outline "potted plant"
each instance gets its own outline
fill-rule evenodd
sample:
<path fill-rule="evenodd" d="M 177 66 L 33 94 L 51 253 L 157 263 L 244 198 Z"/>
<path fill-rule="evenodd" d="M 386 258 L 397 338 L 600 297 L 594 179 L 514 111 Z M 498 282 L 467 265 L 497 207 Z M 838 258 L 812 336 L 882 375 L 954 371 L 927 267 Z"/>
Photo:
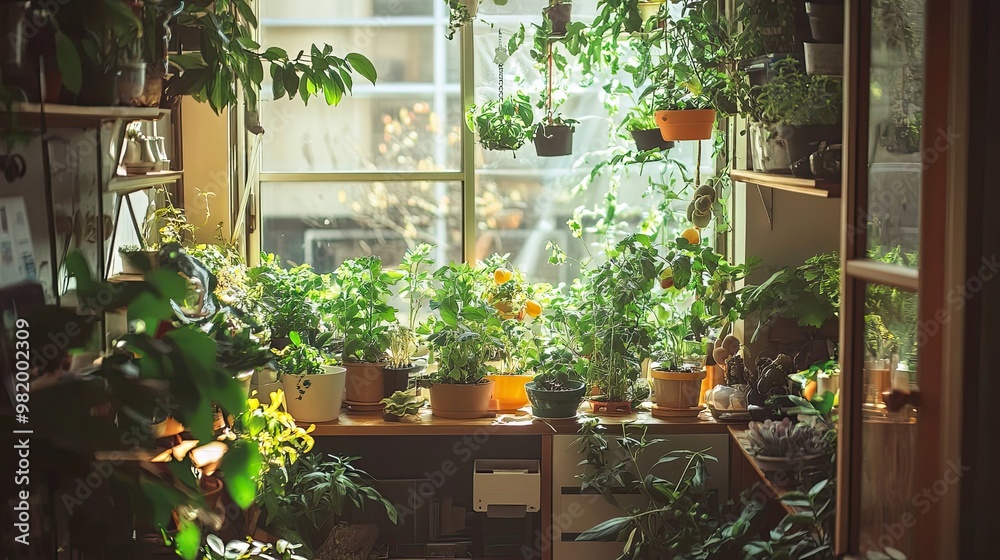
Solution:
<path fill-rule="evenodd" d="M 653 110 L 648 102 L 644 102 L 630 110 L 623 124 L 624 128 L 628 131 L 635 143 L 636 147 L 639 151 L 660 150 L 666 150 L 674 147 L 674 141 L 665 141 L 653 115 Z"/>
<path fill-rule="evenodd" d="M 532 136 L 534 117 L 529 98 L 524 93 L 518 93 L 500 100 L 492 100 L 470 108 L 466 115 L 466 122 L 469 129 L 478 132 L 480 145 L 489 150 L 517 150 Z"/>
<path fill-rule="evenodd" d="M 534 367 L 539 373 L 525 387 L 531 406 L 532 415 L 539 418 L 556 419 L 576 417 L 581 403 L 585 397 L 587 388 L 586 384 L 579 376 L 574 367 L 576 360 L 572 353 L 564 348 L 547 348 L 537 360 Z"/>
<path fill-rule="evenodd" d="M 427 402 L 426 398 L 417 396 L 403 391 L 397 391 L 389 397 L 382 400 L 382 404 L 386 406 L 383 412 L 384 420 L 393 422 L 404 421 L 419 421 L 419 411 Z"/>
<path fill-rule="evenodd" d="M 839 144 L 842 137 L 842 84 L 840 80 L 824 76 L 807 76 L 794 63 L 780 62 L 778 66 L 777 74 L 766 84 L 760 87 L 757 100 L 763 123 L 777 125 L 779 137 L 785 142 L 793 175 L 811 177 L 809 166 L 809 156 L 818 149 L 820 142 Z"/>
<path fill-rule="evenodd" d="M 843 0 L 811 0 L 804 3 L 808 15 L 811 34 L 814 41 L 820 43 L 844 43 L 844 24 L 845 16 Z"/>
<path fill-rule="evenodd" d="M 446 36 L 450 41 L 460 29 L 471 23 L 475 20 L 479 6 L 479 0 L 447 0 L 449 11 L 449 23 L 446 32 Z"/>
<path fill-rule="evenodd" d="M 764 471 L 774 471 L 801 470 L 802 466 L 809 464 L 824 456 L 829 449 L 828 442 L 821 430 L 805 422 L 793 423 L 788 417 L 779 421 L 767 420 L 760 422 L 750 422 L 746 434 L 748 445 Z"/>
<path fill-rule="evenodd" d="M 573 135 L 578 121 L 571 119 L 565 119 L 560 115 L 549 115 L 544 123 L 539 123 L 535 130 L 533 140 L 537 155 L 541 157 L 554 157 L 571 155 L 573 150 Z"/>
<path fill-rule="evenodd" d="M 394 323 L 397 309 L 388 303 L 392 295 L 391 289 L 402 276 L 401 272 L 383 270 L 381 259 L 374 256 L 366 256 L 345 261 L 334 274 L 335 280 L 340 289 L 336 304 L 340 328 L 344 335 L 343 364 L 347 371 L 346 400 L 349 406 L 381 408 L 379 402 L 387 396 L 383 376 L 387 350 L 389 346 L 389 325 Z"/>
<path fill-rule="evenodd" d="M 170 194 L 165 188 L 160 187 L 150 191 L 150 203 L 142 224 L 141 247 L 135 244 L 123 245 L 118 250 L 122 265 L 122 274 L 140 274 L 159 267 L 159 251 L 165 244 L 183 244 L 189 242 L 196 231 L 208 223 L 211 216 L 207 211 L 204 222 L 198 225 L 188 222 L 185 210 L 173 206 Z M 212 194 L 199 191 L 199 197 L 206 202 L 204 207 L 208 208 L 207 200 Z M 158 207 L 157 200 L 162 200 L 162 207 Z"/>
<path fill-rule="evenodd" d="M 290 344 L 276 353 L 278 357 L 278 370 L 285 394 L 290 396 L 287 404 L 289 413 L 298 420 L 304 422 L 326 422 L 338 419 L 345 391 L 346 372 L 345 368 L 332 365 L 332 360 L 323 354 L 320 350 L 305 343 L 296 331 L 289 333 Z"/>
<path fill-rule="evenodd" d="M 654 118 L 664 141 L 694 140 L 705 140 L 711 138 L 716 117 L 716 112 L 710 98 L 702 94 L 700 88 L 688 89 L 692 86 L 680 87 L 668 82 L 663 89 L 663 95 L 655 98 L 659 100 L 654 113 Z"/>
<path fill-rule="evenodd" d="M 363 551 L 340 551 L 335 542 L 353 541 L 363 535 L 362 542 L 375 540 L 369 533 L 378 531 L 378 525 L 350 525 L 345 522 L 364 513 L 368 507 L 376 506 L 390 522 L 397 523 L 397 511 L 373 486 L 374 481 L 367 473 L 351 464 L 352 459 L 318 453 L 307 453 L 284 469 L 271 469 L 264 479 L 273 490 L 261 494 L 262 527 L 269 532 L 303 544 L 302 552 L 307 558 L 324 557 L 329 553 L 351 552 L 359 558 L 368 558 L 371 550 Z"/>
<path fill-rule="evenodd" d="M 658 16 L 661 9 L 665 4 L 665 0 L 639 0 L 637 5 L 640 16 L 644 23 Z"/>
<path fill-rule="evenodd" d="M 500 320 L 493 311 L 493 307 L 483 298 L 480 281 L 482 270 L 477 270 L 467 263 L 450 263 L 435 272 L 434 277 L 440 283 L 430 307 L 437 313 L 421 328 L 427 335 L 438 370 L 431 375 L 430 399 L 433 415 L 447 418 L 476 418 L 486 416 L 495 384 L 485 376 L 493 370 L 487 362 L 496 359 L 503 350 L 501 337 L 502 329 Z"/>
<path fill-rule="evenodd" d="M 674 411 L 693 411 L 696 415 L 699 408 L 702 381 L 706 376 L 705 366 L 704 345 L 698 341 L 689 339 L 692 335 L 685 319 L 677 314 L 670 323 L 660 322 L 661 326 L 658 330 L 659 354 L 660 360 L 652 365 L 651 371 L 656 407 L 661 410 Z"/>
<path fill-rule="evenodd" d="M 572 10 L 572 4 L 571 0 L 549 0 L 549 5 L 543 9 L 543 18 L 546 25 L 550 30 L 550 36 L 555 37 L 565 36 L 567 32 L 567 27 L 571 20 Z"/>
<path fill-rule="evenodd" d="M 425 268 L 435 264 L 430 254 L 434 247 L 429 244 L 420 244 L 406 251 L 401 261 L 400 270 L 402 277 L 400 283 L 399 297 L 404 298 L 408 305 L 407 326 L 397 322 L 392 325 L 388 333 L 388 344 L 387 361 L 384 371 L 384 395 L 391 395 L 397 391 L 404 391 L 408 388 L 410 376 L 424 369 L 425 363 L 412 360 L 418 345 L 416 330 L 419 324 L 419 316 L 424 301 L 433 292 L 430 285 L 431 275 Z"/>
<path fill-rule="evenodd" d="M 416 362 L 412 359 L 414 350 L 417 344 L 417 340 L 414 331 L 397 323 L 395 323 L 389 327 L 387 335 L 388 339 L 388 350 L 383 371 L 383 393 L 391 394 L 402 391 L 406 391 L 409 385 L 410 376 L 419 372 L 424 368 L 424 364 Z"/>
<path fill-rule="evenodd" d="M 280 350 L 290 343 L 289 334 L 294 331 L 308 343 L 315 346 L 320 343 L 318 337 L 329 330 L 320 308 L 327 282 L 324 277 L 315 273 L 310 265 L 305 264 L 284 268 L 276 255 L 268 254 L 262 255 L 260 265 L 246 271 L 249 289 L 260 295 L 261 314 L 270 330 L 272 348 Z"/>

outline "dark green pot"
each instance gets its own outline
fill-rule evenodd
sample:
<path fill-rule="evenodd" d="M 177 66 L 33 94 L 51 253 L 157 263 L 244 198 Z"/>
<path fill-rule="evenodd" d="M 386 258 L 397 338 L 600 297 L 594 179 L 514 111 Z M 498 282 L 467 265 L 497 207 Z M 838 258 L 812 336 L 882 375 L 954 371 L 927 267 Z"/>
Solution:
<path fill-rule="evenodd" d="M 526 392 L 532 407 L 532 415 L 539 418 L 567 418 L 576 417 L 578 408 L 584 397 L 586 386 L 583 381 L 571 381 L 576 387 L 570 390 L 558 391 L 541 390 L 537 388 L 533 380 L 525 385 Z"/>

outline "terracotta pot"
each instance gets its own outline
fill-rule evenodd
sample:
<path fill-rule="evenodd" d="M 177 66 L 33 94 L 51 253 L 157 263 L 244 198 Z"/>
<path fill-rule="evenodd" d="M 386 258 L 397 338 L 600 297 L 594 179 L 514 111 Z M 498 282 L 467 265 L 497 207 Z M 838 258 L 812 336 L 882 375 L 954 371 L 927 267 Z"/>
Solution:
<path fill-rule="evenodd" d="M 707 375 L 704 370 L 696 372 L 672 372 L 653 370 L 651 374 L 653 379 L 656 404 L 662 408 L 689 409 L 698 406 L 700 399 L 700 392 L 702 381 Z"/>
<path fill-rule="evenodd" d="M 448 384 L 436 383 L 430 387 L 432 415 L 439 417 L 457 419 L 467 419 L 478 418 L 486 416 L 489 408 L 490 397 L 494 388 L 494 384 L 491 380 L 484 383 L 472 384 Z"/>
<path fill-rule="evenodd" d="M 596 414 L 622 415 L 631 413 L 631 403 L 623 401 L 607 401 L 591 399 L 590 404 L 593 412 Z"/>
<path fill-rule="evenodd" d="M 655 150 L 666 150 L 674 147 L 674 142 L 664 140 L 661 131 L 657 128 L 653 129 L 637 130 L 629 131 L 634 140 L 637 149 L 641 151 Z"/>
<path fill-rule="evenodd" d="M 578 387 L 562 391 L 554 391 L 538 389 L 533 382 L 528 383 L 525 388 L 532 407 L 532 415 L 539 418 L 566 418 L 575 417 L 586 392 L 586 384 L 581 381 L 574 382 Z"/>
<path fill-rule="evenodd" d="M 534 374 L 528 375 L 487 375 L 486 378 L 494 383 L 491 402 L 495 401 L 495 405 L 491 405 L 490 410 L 503 411 L 513 411 L 528 405 L 529 399 L 524 386 L 534 379 Z"/>
<path fill-rule="evenodd" d="M 334 366 L 324 366 L 324 372 L 320 374 L 290 375 L 282 375 L 282 382 L 288 413 L 299 422 L 326 422 L 338 419 L 345 392 L 346 369 L 342 367 Z M 381 392 L 381 383 L 378 388 Z"/>
<path fill-rule="evenodd" d="M 715 109 L 697 109 L 695 110 L 662 110 L 654 112 L 654 117 L 661 132 L 662 138 L 667 141 L 696 140 L 706 140 L 711 139 L 716 115 Z"/>
<path fill-rule="evenodd" d="M 347 370 L 345 399 L 351 403 L 365 405 L 376 405 L 386 396 L 383 378 L 384 363 L 352 362 L 345 362 L 343 367 Z"/>

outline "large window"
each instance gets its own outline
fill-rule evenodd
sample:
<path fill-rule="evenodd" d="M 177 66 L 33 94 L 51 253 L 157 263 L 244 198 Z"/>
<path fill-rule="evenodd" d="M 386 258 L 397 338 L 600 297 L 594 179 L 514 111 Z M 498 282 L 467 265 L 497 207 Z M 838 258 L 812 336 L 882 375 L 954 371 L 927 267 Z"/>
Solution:
<path fill-rule="evenodd" d="M 620 76 L 601 75 L 586 81 L 572 64 L 566 74 L 554 76 L 566 100 L 559 112 L 578 121 L 573 156 L 546 158 L 536 156 L 531 141 L 515 153 L 483 150 L 464 126 L 465 96 L 478 104 L 499 96 L 499 73 L 494 58 L 501 32 L 505 41 L 524 25 L 527 39 L 504 64 L 504 92 L 522 91 L 537 101 L 546 81 L 530 55 L 534 23 L 540 23 L 543 1 L 512 1 L 503 6 L 482 2 L 478 22 L 449 41 L 445 36 L 448 19 L 447 4 L 439 0 L 344 2 L 319 3 L 300 0 L 264 3 L 261 29 L 264 43 L 303 49 L 313 42 L 328 42 L 340 52 L 357 51 L 369 56 L 380 73 L 377 86 L 358 86 L 336 109 L 325 106 L 320 98 L 303 107 L 300 100 L 269 101 L 265 90 L 261 119 L 265 127 L 261 176 L 262 250 L 279 253 L 291 262 L 309 262 L 322 271 L 332 270 L 347 258 L 374 253 L 395 264 L 407 247 L 424 241 L 438 245 L 438 261 L 481 258 L 493 252 L 510 253 L 512 261 L 536 281 L 568 281 L 573 269 L 547 266 L 546 242 L 553 241 L 577 258 L 597 253 L 608 229 L 619 234 L 639 229 L 657 206 L 683 216 L 686 200 L 671 200 L 682 182 L 678 165 L 661 162 L 591 175 L 594 166 L 634 147 L 619 125 L 633 102 L 628 96 L 609 93 L 604 86 Z M 669 154 L 693 176 L 698 143 L 679 143 Z M 579 0 L 573 3 L 573 19 L 586 22 L 594 18 L 597 0 Z M 702 177 L 712 173 L 711 144 L 703 143 Z M 583 240 L 573 239 L 566 221 L 577 219 L 587 231 Z M 602 219 L 609 200 L 616 206 L 611 223 Z"/>

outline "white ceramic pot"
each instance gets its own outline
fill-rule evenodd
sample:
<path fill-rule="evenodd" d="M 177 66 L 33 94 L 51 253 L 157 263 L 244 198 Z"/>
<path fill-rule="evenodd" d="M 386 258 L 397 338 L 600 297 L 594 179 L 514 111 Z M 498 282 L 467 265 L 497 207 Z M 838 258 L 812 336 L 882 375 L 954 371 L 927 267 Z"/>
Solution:
<path fill-rule="evenodd" d="M 843 44 L 839 43 L 804 43 L 805 63 L 807 75 L 843 76 L 844 60 L 844 55 Z"/>
<path fill-rule="evenodd" d="M 338 366 L 323 366 L 324 372 L 320 374 L 292 375 L 282 375 L 282 382 L 288 411 L 298 422 L 326 422 L 338 419 L 343 401 L 346 377 L 346 369 Z"/>
<path fill-rule="evenodd" d="M 269 405 L 271 402 L 270 394 L 280 389 L 283 389 L 283 385 L 281 381 L 275 381 L 271 382 L 267 382 L 259 383 L 255 385 L 257 392 L 255 396 L 263 405 Z"/>

